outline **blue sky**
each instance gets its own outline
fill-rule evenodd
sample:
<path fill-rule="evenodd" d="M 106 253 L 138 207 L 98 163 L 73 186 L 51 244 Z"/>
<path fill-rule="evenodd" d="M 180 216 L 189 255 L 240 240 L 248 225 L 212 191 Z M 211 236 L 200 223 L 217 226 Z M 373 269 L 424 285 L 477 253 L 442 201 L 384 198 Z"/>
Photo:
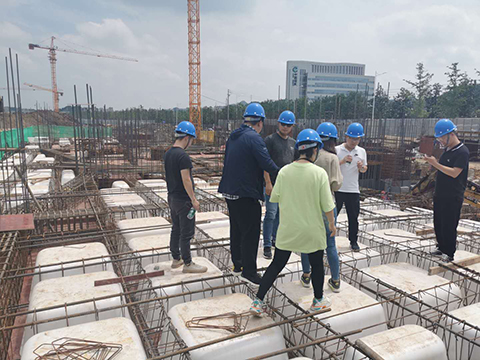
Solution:
<path fill-rule="evenodd" d="M 232 91 L 231 101 L 276 99 L 279 85 L 283 97 L 285 92 L 285 66 L 287 60 L 303 60 L 366 63 L 367 74 L 388 72 L 377 80 L 384 86 L 391 82 L 392 96 L 405 84 L 403 79 L 413 79 L 416 63 L 422 61 L 438 82 L 445 83 L 446 66 L 453 62 L 460 61 L 460 68 L 473 76 L 475 68 L 480 68 L 480 2 L 473 0 L 445 1 L 424 0 L 420 1 L 402 0 L 327 1 L 323 0 L 200 0 L 201 20 L 202 100 L 204 105 L 223 105 L 228 88 Z M 20 57 L 21 81 L 50 88 L 50 70 L 46 50 L 28 51 L 28 43 L 46 43 L 52 34 L 59 39 L 57 46 L 77 49 L 137 58 L 139 62 L 135 63 L 70 54 L 58 54 L 58 87 L 66 92 L 60 101 L 62 106 L 73 102 L 73 84 L 84 90 L 86 82 L 92 86 L 96 104 L 121 108 L 137 106 L 170 108 L 175 106 L 186 107 L 188 102 L 187 0 L 86 0 L 82 1 L 58 0 L 0 0 L 0 65 L 10 46 Z M 51 95 L 45 92 L 24 91 L 22 95 L 25 107 L 33 106 L 36 100 L 51 107 Z M 5 86 L 5 72 L 0 70 L 0 88 Z"/>

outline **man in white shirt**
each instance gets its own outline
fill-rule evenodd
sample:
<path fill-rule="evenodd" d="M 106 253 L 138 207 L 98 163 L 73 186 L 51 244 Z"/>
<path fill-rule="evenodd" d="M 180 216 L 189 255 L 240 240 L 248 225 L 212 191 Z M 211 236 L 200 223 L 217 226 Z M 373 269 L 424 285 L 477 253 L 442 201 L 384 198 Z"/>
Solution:
<path fill-rule="evenodd" d="M 365 173 L 367 170 L 367 155 L 365 150 L 358 145 L 361 139 L 364 135 L 364 130 L 362 125 L 358 123 L 352 123 L 348 128 L 346 134 L 346 142 L 336 147 L 337 155 L 340 161 L 340 167 L 343 177 L 343 183 L 341 187 L 335 194 L 337 213 L 339 214 L 344 204 L 346 208 L 349 227 L 349 239 L 352 251 L 360 251 L 357 240 L 358 228 L 358 218 L 360 211 L 359 173 Z"/>

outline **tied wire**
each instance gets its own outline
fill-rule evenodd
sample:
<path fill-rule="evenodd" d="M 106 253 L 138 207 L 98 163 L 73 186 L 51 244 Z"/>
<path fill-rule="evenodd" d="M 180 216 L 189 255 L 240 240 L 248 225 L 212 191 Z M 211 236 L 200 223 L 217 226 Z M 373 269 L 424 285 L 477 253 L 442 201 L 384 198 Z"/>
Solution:
<path fill-rule="evenodd" d="M 210 316 L 199 317 L 195 317 L 185 323 L 187 328 L 196 329 L 212 329 L 225 330 L 229 332 L 234 334 L 238 334 L 246 330 L 251 314 L 247 311 L 242 313 L 230 312 L 222 314 Z M 233 321 L 233 324 L 228 324 L 229 321 Z M 222 324 L 227 323 L 226 326 Z M 215 322 L 217 323 L 210 323 Z"/>
<path fill-rule="evenodd" d="M 89 340 L 64 337 L 56 340 L 48 344 L 42 344 L 36 348 L 33 352 L 37 356 L 34 360 L 113 360 L 122 350 L 122 345 L 120 344 L 98 342 Z"/>

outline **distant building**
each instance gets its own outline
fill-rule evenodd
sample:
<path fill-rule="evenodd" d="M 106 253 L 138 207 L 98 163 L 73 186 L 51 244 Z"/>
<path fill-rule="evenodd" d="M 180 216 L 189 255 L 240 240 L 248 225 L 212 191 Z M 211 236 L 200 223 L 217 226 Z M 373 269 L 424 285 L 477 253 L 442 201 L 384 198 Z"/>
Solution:
<path fill-rule="evenodd" d="M 293 100 L 307 96 L 309 100 L 339 94 L 346 94 L 357 91 L 370 97 L 373 97 L 374 85 L 374 76 L 365 76 L 365 64 L 345 63 L 332 63 L 301 61 L 287 61 L 286 88 L 286 99 Z"/>

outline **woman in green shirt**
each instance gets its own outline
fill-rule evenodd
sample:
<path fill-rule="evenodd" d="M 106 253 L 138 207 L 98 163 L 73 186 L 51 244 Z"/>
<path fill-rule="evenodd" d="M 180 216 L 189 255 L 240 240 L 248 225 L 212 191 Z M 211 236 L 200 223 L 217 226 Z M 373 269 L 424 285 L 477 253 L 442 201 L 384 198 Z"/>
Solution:
<path fill-rule="evenodd" d="M 331 305 L 330 301 L 323 293 L 324 278 L 323 257 L 326 246 L 326 231 L 323 219 L 322 212 L 326 214 L 332 236 L 336 233 L 333 210 L 335 206 L 331 194 L 328 176 L 324 169 L 314 164 L 323 145 L 317 132 L 311 129 L 306 129 L 299 133 L 296 144 L 300 156 L 297 160 L 281 169 L 271 195 L 270 202 L 278 202 L 281 215 L 274 258 L 262 279 L 256 298 L 251 305 L 250 312 L 260 317 L 266 308 L 263 299 L 279 274 L 287 264 L 291 252 L 298 252 L 308 254 L 312 270 L 311 279 L 314 290 L 314 297 L 310 310 L 315 311 L 327 308 Z"/>

